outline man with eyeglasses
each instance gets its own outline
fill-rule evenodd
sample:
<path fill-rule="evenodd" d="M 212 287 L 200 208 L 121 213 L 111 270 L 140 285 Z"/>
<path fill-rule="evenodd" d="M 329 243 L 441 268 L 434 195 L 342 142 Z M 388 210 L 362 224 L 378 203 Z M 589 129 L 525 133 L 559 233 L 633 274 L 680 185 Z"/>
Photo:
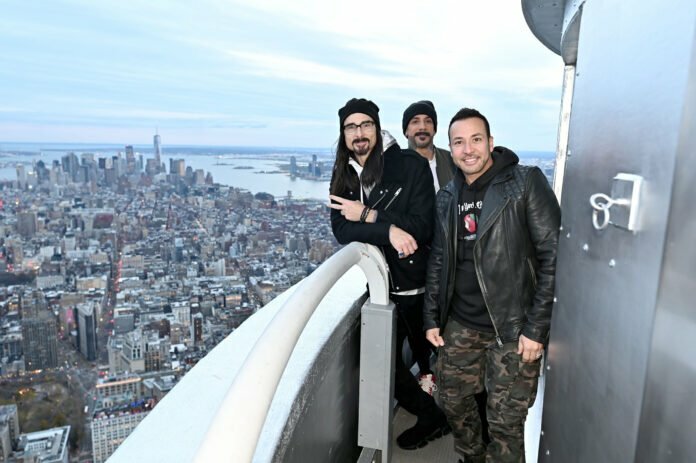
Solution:
<path fill-rule="evenodd" d="M 469 463 L 524 463 L 524 425 L 528 410 L 535 400 L 542 353 L 548 339 L 554 291 L 556 257 L 560 220 L 560 207 L 550 186 L 540 168 L 519 165 L 519 158 L 509 149 L 495 145 L 487 119 L 475 109 L 465 108 L 454 115 L 449 126 L 450 149 L 457 169 L 454 179 L 437 194 L 435 232 L 428 264 L 424 313 L 425 336 L 439 351 L 437 370 L 440 376 L 440 400 L 452 426 L 456 451 Z M 481 424 L 474 395 L 485 388 L 488 392 L 487 415 L 491 442 L 487 445 L 482 441 Z"/>
<path fill-rule="evenodd" d="M 371 100 L 353 98 L 339 110 L 340 132 L 330 189 L 332 230 L 338 242 L 344 244 L 356 241 L 372 244 L 381 248 L 389 267 L 390 279 L 390 298 L 396 304 L 397 320 L 395 380 L 395 395 L 401 407 L 418 417 L 416 424 L 397 437 L 397 444 L 403 449 L 416 449 L 450 432 L 445 415 L 438 407 L 431 396 L 423 391 L 403 360 L 401 347 L 407 335 L 422 326 L 422 309 L 428 248 L 432 235 L 434 193 L 431 174 L 427 162 L 415 152 L 401 149 L 387 132 L 382 132 L 377 107 Z"/>

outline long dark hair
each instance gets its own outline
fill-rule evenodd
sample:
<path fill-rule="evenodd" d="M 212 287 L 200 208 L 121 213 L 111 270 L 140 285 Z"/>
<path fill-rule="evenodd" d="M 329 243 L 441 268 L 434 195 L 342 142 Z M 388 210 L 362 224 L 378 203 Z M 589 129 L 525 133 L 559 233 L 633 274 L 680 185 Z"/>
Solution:
<path fill-rule="evenodd" d="M 336 158 L 333 169 L 333 173 L 329 193 L 340 196 L 349 191 L 355 191 L 360 188 L 359 180 L 354 170 L 350 167 L 349 162 L 352 152 L 348 149 L 343 128 L 341 127 L 336 149 Z M 375 121 L 376 139 L 376 144 L 363 166 L 362 181 L 363 185 L 372 185 L 378 183 L 381 179 L 383 171 L 383 143 L 379 119 Z"/>

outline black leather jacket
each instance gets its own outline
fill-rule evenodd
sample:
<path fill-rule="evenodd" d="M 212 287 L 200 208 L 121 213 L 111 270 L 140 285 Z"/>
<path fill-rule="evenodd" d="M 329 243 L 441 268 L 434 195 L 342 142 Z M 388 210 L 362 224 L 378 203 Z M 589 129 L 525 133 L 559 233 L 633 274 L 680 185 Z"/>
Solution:
<path fill-rule="evenodd" d="M 560 208 L 551 187 L 539 168 L 514 164 L 505 168 L 493 178 L 484 198 L 474 251 L 475 268 L 481 290 L 495 329 L 498 343 L 517 341 L 521 333 L 531 340 L 547 344 L 554 293 L 556 258 L 560 221 Z M 424 329 L 439 327 L 442 333 L 446 326 L 454 289 L 458 222 L 457 207 L 459 192 L 455 179 L 438 193 L 436 201 L 436 227 L 427 269 L 424 314 Z M 509 150 L 496 146 L 496 152 L 503 150 L 513 155 Z"/>

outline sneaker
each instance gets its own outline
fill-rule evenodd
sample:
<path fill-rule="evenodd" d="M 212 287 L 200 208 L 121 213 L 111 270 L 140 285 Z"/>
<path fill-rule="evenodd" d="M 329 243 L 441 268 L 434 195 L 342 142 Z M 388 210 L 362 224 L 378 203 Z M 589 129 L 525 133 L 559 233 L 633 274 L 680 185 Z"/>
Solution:
<path fill-rule="evenodd" d="M 435 383 L 436 378 L 434 374 L 430 373 L 428 374 L 423 374 L 419 376 L 418 382 L 422 390 L 428 394 L 432 396 L 433 392 L 437 390 L 437 386 Z"/>
<path fill-rule="evenodd" d="M 428 424 L 424 423 L 425 420 L 419 419 L 417 423 L 412 427 L 408 429 L 398 436 L 396 440 L 399 447 L 406 450 L 414 450 L 426 446 L 429 442 L 444 436 L 450 433 L 451 429 L 444 416 L 433 423 Z"/>

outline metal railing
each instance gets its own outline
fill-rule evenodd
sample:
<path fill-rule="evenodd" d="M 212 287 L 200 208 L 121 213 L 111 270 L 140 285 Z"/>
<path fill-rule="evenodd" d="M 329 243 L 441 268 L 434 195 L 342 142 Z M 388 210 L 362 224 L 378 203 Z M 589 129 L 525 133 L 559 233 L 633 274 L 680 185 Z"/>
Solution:
<path fill-rule="evenodd" d="M 220 461 L 251 462 L 271 403 L 286 365 L 301 333 L 320 301 L 344 273 L 357 264 L 366 275 L 370 294 L 366 307 L 374 309 L 384 308 L 391 314 L 388 290 L 388 277 L 386 264 L 380 251 L 373 246 L 360 243 L 351 243 L 336 253 L 302 282 L 279 310 L 260 336 L 244 361 L 239 371 L 245 372 L 236 376 L 215 416 L 211 421 L 207 433 L 196 454 L 195 462 Z M 383 335 L 384 352 L 392 357 L 391 363 L 393 367 L 393 346 L 384 342 Z M 385 382 L 388 394 L 392 387 L 391 378 Z M 388 436 L 391 423 L 386 423 Z"/>

